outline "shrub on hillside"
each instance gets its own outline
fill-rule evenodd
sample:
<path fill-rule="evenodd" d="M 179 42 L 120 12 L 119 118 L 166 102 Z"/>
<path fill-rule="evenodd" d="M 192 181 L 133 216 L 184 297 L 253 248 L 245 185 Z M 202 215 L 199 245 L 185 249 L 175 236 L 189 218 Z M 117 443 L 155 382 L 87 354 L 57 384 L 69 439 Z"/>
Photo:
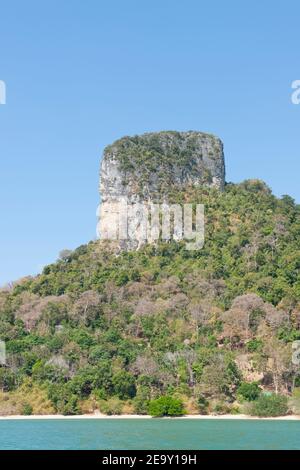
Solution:
<path fill-rule="evenodd" d="M 232 409 L 230 404 L 222 400 L 217 400 L 213 402 L 212 403 L 212 413 L 218 415 L 231 414 L 231 409 Z"/>
<path fill-rule="evenodd" d="M 200 413 L 201 414 L 205 415 L 208 414 L 209 401 L 202 395 L 199 395 L 198 399 L 197 400 L 198 409 Z"/>
<path fill-rule="evenodd" d="M 286 396 L 271 394 L 273 395 L 262 395 L 256 400 L 252 402 L 249 408 L 249 412 L 252 416 L 265 417 L 271 417 L 282 416 L 287 415 L 289 410 L 288 407 L 288 401 Z"/>
<path fill-rule="evenodd" d="M 22 413 L 23 415 L 28 416 L 32 415 L 33 411 L 33 407 L 28 403 L 24 403 Z"/>
<path fill-rule="evenodd" d="M 144 386 L 140 386 L 134 399 L 133 400 L 133 404 L 135 413 L 143 415 L 145 415 L 148 413 L 148 409 L 150 396 L 150 391 L 148 387 Z"/>
<path fill-rule="evenodd" d="M 116 395 L 121 399 L 133 398 L 136 394 L 135 378 L 132 374 L 125 371 L 122 371 L 118 372 L 113 376 L 112 381 L 114 389 Z"/>
<path fill-rule="evenodd" d="M 104 400 L 100 402 L 100 411 L 105 414 L 110 415 L 120 415 L 122 412 L 123 405 L 122 401 L 118 398 L 117 397 L 113 397 L 108 400 Z"/>
<path fill-rule="evenodd" d="M 260 395 L 261 391 L 261 390 L 257 383 L 255 382 L 250 383 L 244 382 L 239 386 L 237 390 L 237 394 L 243 399 L 250 402 L 258 399 Z"/>

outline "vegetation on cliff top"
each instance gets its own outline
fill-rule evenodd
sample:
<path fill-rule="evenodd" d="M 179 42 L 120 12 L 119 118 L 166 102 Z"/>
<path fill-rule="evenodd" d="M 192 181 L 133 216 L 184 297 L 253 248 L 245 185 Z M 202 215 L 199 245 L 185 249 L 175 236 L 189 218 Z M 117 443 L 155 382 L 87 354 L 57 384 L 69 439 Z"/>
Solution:
<path fill-rule="evenodd" d="M 187 412 L 237 412 L 254 403 L 252 410 L 261 415 L 263 406 L 272 415 L 287 409 L 281 395 L 294 396 L 291 406 L 299 410 L 298 371 L 292 363 L 292 342 L 300 337 L 300 209 L 288 195 L 278 200 L 261 181 L 247 181 L 239 185 L 227 184 L 224 194 L 211 189 L 192 189 L 170 195 L 174 202 L 190 201 L 205 203 L 206 221 L 205 247 L 198 251 L 186 251 L 184 243 L 160 243 L 156 246 L 146 246 L 137 252 L 124 252 L 116 256 L 107 243 L 91 242 L 71 252 L 65 252 L 57 262 L 45 267 L 41 275 L 21 280 L 0 291 L 0 338 L 7 343 L 7 367 L 0 367 L 0 414 L 56 412 L 71 414 L 99 409 L 107 413 L 135 412 L 144 414 L 162 403 L 155 400 L 162 396 L 175 398 L 177 412 L 184 407 Z M 274 399 L 263 398 L 266 392 L 280 396 Z"/>
<path fill-rule="evenodd" d="M 156 190 L 161 194 L 168 194 L 170 189 L 178 183 L 178 177 L 184 181 L 186 176 L 198 178 L 202 173 L 202 183 L 211 183 L 211 176 L 209 168 L 203 163 L 201 165 L 202 171 L 199 170 L 199 158 L 201 159 L 199 143 L 203 146 L 202 151 L 208 144 L 210 147 L 209 154 L 211 158 L 221 158 L 222 152 L 222 146 L 219 139 L 212 135 L 193 131 L 186 132 L 166 131 L 165 132 L 149 133 L 141 135 L 123 137 L 107 147 L 104 152 L 104 155 L 115 155 L 119 162 L 120 168 L 124 175 L 123 184 L 126 186 L 131 180 L 137 187 L 137 191 L 141 193 L 145 192 L 150 184 L 155 183 Z M 152 198 L 155 195 L 151 193 Z"/>

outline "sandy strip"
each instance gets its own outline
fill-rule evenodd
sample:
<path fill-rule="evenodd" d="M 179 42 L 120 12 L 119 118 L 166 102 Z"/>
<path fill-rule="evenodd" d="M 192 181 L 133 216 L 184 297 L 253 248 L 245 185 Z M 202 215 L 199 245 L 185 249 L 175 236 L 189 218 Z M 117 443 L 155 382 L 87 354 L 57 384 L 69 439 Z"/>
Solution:
<path fill-rule="evenodd" d="M 98 413 L 93 414 L 75 415 L 70 416 L 58 415 L 34 415 L 26 416 L 22 415 L 0 416 L 0 421 L 3 420 L 49 420 L 68 419 L 66 420 L 74 419 L 78 420 L 83 419 L 155 419 L 148 415 L 136 415 L 132 414 L 114 415 L 109 416 L 104 414 Z M 241 414 L 235 415 L 229 415 L 187 415 L 177 418 L 165 417 L 162 419 L 191 419 L 214 420 L 238 420 L 242 419 L 251 420 L 300 420 L 300 415 L 291 415 L 278 417 L 264 418 L 260 418 Z"/>

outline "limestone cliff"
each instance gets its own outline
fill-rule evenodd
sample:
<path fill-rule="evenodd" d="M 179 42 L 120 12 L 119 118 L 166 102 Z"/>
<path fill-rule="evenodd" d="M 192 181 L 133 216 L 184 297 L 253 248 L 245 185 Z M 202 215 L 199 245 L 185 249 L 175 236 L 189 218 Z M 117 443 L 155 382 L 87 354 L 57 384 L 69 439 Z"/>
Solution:
<path fill-rule="evenodd" d="M 172 191 L 194 185 L 213 186 L 222 191 L 225 183 L 225 168 L 223 150 L 223 145 L 220 139 L 212 135 L 194 131 L 183 132 L 165 131 L 157 133 L 147 133 L 142 135 L 122 138 L 105 148 L 101 164 L 100 187 L 101 204 L 99 228 L 100 238 L 110 238 L 105 235 L 114 222 L 114 218 L 118 213 L 120 200 L 125 198 L 130 205 L 139 202 L 160 202 L 168 201 L 168 194 Z M 137 243 L 131 243 L 129 248 L 137 248 L 139 236 L 137 232 Z"/>

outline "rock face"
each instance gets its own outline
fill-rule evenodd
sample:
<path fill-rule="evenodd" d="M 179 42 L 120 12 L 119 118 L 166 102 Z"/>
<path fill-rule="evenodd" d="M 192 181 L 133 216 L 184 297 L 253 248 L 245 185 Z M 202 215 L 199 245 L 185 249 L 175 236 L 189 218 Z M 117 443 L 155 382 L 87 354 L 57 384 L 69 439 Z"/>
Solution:
<path fill-rule="evenodd" d="M 182 132 L 167 131 L 156 133 L 148 133 L 138 136 L 124 137 L 105 148 L 101 165 L 100 186 L 101 205 L 99 216 L 98 232 L 101 239 L 110 238 L 107 234 L 118 216 L 120 201 L 126 200 L 128 204 L 135 204 L 141 202 L 148 204 L 167 202 L 170 191 L 181 190 L 189 186 L 211 186 L 223 191 L 225 180 L 225 168 L 223 150 L 223 145 L 220 139 L 212 135 L 194 131 Z M 136 240 L 119 244 L 125 248 L 134 249 L 140 245 L 140 235 L 136 229 Z"/>

